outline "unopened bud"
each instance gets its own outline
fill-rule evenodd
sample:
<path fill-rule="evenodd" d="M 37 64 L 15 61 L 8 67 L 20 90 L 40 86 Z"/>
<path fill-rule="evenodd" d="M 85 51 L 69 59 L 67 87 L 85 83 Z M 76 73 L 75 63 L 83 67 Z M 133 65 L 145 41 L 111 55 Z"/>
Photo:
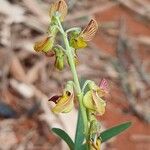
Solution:
<path fill-rule="evenodd" d="M 55 67 L 60 70 L 63 70 L 64 66 L 64 53 L 62 48 L 60 47 L 56 47 L 55 50 L 56 59 L 55 60 Z"/>

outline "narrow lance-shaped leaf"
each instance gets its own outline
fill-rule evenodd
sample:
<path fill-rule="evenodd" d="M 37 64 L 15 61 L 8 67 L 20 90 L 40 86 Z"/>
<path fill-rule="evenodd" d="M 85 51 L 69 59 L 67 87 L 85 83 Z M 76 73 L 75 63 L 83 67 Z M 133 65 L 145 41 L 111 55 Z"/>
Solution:
<path fill-rule="evenodd" d="M 70 150 L 74 150 L 74 144 L 72 140 L 68 134 L 63 130 L 58 128 L 52 128 L 52 131 L 56 134 L 62 139 L 66 142 L 70 149 Z"/>
<path fill-rule="evenodd" d="M 131 126 L 132 123 L 129 121 L 130 122 L 126 122 L 113 127 L 106 130 L 101 133 L 99 138 L 100 138 L 102 143 L 119 134 Z"/>
<path fill-rule="evenodd" d="M 83 121 L 80 110 L 79 109 L 78 116 L 77 127 L 76 131 L 75 142 L 75 150 L 80 150 L 78 149 L 82 150 L 86 150 L 86 146 L 84 144 L 83 146 L 84 136 L 84 130 Z"/>
<path fill-rule="evenodd" d="M 81 113 L 80 109 L 78 113 L 78 118 L 76 131 L 75 142 L 75 150 L 86 150 L 87 148 L 86 144 L 83 144 L 85 138 L 84 134 L 84 130 L 83 121 L 81 114 Z M 82 78 L 81 77 L 80 82 L 81 87 L 83 87 L 84 84 L 86 80 Z"/>

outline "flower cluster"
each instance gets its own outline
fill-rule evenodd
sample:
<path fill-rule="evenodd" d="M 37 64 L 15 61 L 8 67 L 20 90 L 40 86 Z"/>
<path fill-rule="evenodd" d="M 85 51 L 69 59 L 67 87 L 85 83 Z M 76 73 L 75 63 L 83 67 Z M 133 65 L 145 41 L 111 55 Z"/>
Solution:
<path fill-rule="evenodd" d="M 100 150 L 100 148 L 101 142 L 99 138 L 98 138 L 100 134 L 100 124 L 97 120 L 96 115 L 100 115 L 100 116 L 104 114 L 105 113 L 106 105 L 106 101 L 104 100 L 105 96 L 108 92 L 108 83 L 106 79 L 103 79 L 100 83 L 100 84 L 98 87 L 93 81 L 89 81 L 88 86 L 89 84 L 89 89 L 86 93 L 83 98 L 83 103 L 87 110 L 89 114 L 89 126 L 90 144 L 90 150 Z"/>
<path fill-rule="evenodd" d="M 72 28 L 65 31 L 64 30 L 61 24 L 66 16 L 68 8 L 66 2 L 63 0 L 58 0 L 51 5 L 49 13 L 50 21 L 49 27 L 45 38 L 35 43 L 34 48 L 35 52 L 41 52 L 49 56 L 55 56 L 55 62 L 54 66 L 59 70 L 63 70 L 65 62 L 66 61 L 69 65 L 74 76 L 74 81 L 68 81 L 64 89 L 63 90 L 62 94 L 53 96 L 48 100 L 55 103 L 55 106 L 51 109 L 55 113 L 67 113 L 71 111 L 74 105 L 75 94 L 80 95 L 84 95 L 79 99 L 80 105 L 82 104 L 84 108 L 86 114 L 87 120 L 87 126 L 85 125 L 88 129 L 89 138 L 87 142 L 90 146 L 90 150 L 100 150 L 100 146 L 101 142 L 98 138 L 100 129 L 100 125 L 96 118 L 97 115 L 101 115 L 105 114 L 106 102 L 104 99 L 105 95 L 108 91 L 108 83 L 104 78 L 98 87 L 93 81 L 88 80 L 88 84 L 85 83 L 84 87 L 88 86 L 88 91 L 86 92 L 80 87 L 78 79 L 76 72 L 76 65 L 78 61 L 77 50 L 86 47 L 88 43 L 87 42 L 92 40 L 96 33 L 98 29 L 98 25 L 95 19 L 91 19 L 90 21 L 84 29 L 78 28 Z M 57 34 L 61 32 L 65 44 L 65 48 L 59 45 L 57 41 Z M 86 120 L 85 123 L 86 125 Z"/>
<path fill-rule="evenodd" d="M 51 5 L 49 13 L 50 18 L 50 22 L 47 34 L 42 40 L 36 42 L 34 46 L 34 50 L 37 52 L 41 52 L 45 54 L 47 55 L 45 56 L 55 56 L 56 60 L 55 61 L 55 67 L 60 70 L 63 70 L 64 66 L 64 61 L 68 59 L 66 58 L 65 60 L 65 56 L 64 54 L 65 52 L 61 46 L 56 43 L 56 37 L 59 30 L 59 24 L 57 19 L 59 19 L 61 23 L 62 22 L 63 22 L 67 14 L 67 10 L 68 8 L 66 2 L 63 0 L 59 0 L 57 1 Z M 93 19 L 91 19 L 87 26 L 82 30 L 79 28 L 75 30 L 71 30 L 68 36 L 69 40 L 70 47 L 74 48 L 73 49 L 74 59 L 74 61 L 77 65 L 78 60 L 77 59 L 76 50 L 82 48 L 86 47 L 88 41 L 92 40 L 98 28 L 98 26 L 97 22 Z"/>
<path fill-rule="evenodd" d="M 55 55 L 55 67 L 60 70 L 62 70 L 64 67 L 64 53 L 62 48 L 56 44 L 55 45 L 56 39 L 56 37 L 59 30 L 58 27 L 58 23 L 56 19 L 57 17 L 62 22 L 66 16 L 67 14 L 67 5 L 65 1 L 63 0 L 59 0 L 51 5 L 49 12 L 50 20 L 50 24 L 48 29 L 47 34 L 45 38 L 35 43 L 34 48 L 34 49 L 36 52 L 40 52 L 44 53 L 48 56 L 52 56 Z"/>
<path fill-rule="evenodd" d="M 91 112 L 98 115 L 103 115 L 105 112 L 106 103 L 104 99 L 103 101 L 103 97 L 104 97 L 107 92 L 108 94 L 108 84 L 106 80 L 107 79 L 103 79 L 100 84 L 100 86 L 97 86 L 93 81 L 89 82 L 89 91 L 84 95 L 83 102 L 84 106 Z"/>

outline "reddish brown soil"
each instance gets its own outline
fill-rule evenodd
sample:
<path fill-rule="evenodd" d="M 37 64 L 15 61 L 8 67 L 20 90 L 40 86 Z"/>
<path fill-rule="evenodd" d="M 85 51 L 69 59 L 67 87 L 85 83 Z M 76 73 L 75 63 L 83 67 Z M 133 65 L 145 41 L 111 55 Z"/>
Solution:
<path fill-rule="evenodd" d="M 107 150 L 111 149 L 118 150 L 147 150 L 150 148 L 150 144 L 149 140 L 143 139 L 145 138 L 137 139 L 142 135 L 150 135 L 150 126 L 140 120 L 135 116 L 133 114 L 129 113 L 124 114 L 122 110 L 126 108 L 126 104 L 124 104 L 118 103 L 116 99 L 115 98 L 117 93 L 117 97 L 121 96 L 120 100 L 125 100 L 125 98 L 122 94 L 118 94 L 121 92 L 114 91 L 111 88 L 111 99 L 109 99 L 106 113 L 102 118 L 107 127 L 110 127 L 118 123 L 120 123 L 126 121 L 132 121 L 132 127 L 124 133 L 115 139 L 112 143 L 108 144 L 108 146 Z M 129 35 L 136 36 L 141 36 L 139 35 L 146 36 L 150 36 L 150 29 L 143 22 L 143 21 L 138 18 L 136 18 L 136 15 L 132 12 L 120 6 L 116 6 L 104 12 L 97 14 L 97 17 L 100 22 L 115 21 L 119 21 L 121 17 L 125 17 L 127 27 L 127 31 Z M 94 40 L 96 40 L 96 44 L 106 52 L 114 56 L 115 56 L 115 51 L 116 45 L 115 41 L 114 43 L 106 40 L 106 39 L 100 32 L 100 35 Z M 150 53 L 148 53 L 146 48 L 142 46 L 139 47 L 143 49 L 140 52 L 140 56 L 142 60 L 143 61 L 150 58 Z M 124 101 L 121 102 L 124 103 Z"/>

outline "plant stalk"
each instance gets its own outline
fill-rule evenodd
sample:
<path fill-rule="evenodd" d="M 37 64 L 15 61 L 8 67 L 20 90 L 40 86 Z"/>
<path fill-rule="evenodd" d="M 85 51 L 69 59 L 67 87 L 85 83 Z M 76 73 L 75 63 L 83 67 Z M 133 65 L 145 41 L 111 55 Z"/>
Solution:
<path fill-rule="evenodd" d="M 82 93 L 78 77 L 75 65 L 74 59 L 74 55 L 72 51 L 72 48 L 70 47 L 68 39 L 67 34 L 64 30 L 58 17 L 57 19 L 59 27 L 59 29 L 61 33 L 62 34 L 66 49 L 66 55 L 67 53 L 68 60 L 70 67 L 73 77 L 74 80 L 75 88 L 78 98 L 81 112 L 84 125 L 84 131 L 86 135 L 88 128 L 88 123 L 86 111 L 85 106 L 84 108 L 82 100 L 83 98 L 83 93 Z"/>

